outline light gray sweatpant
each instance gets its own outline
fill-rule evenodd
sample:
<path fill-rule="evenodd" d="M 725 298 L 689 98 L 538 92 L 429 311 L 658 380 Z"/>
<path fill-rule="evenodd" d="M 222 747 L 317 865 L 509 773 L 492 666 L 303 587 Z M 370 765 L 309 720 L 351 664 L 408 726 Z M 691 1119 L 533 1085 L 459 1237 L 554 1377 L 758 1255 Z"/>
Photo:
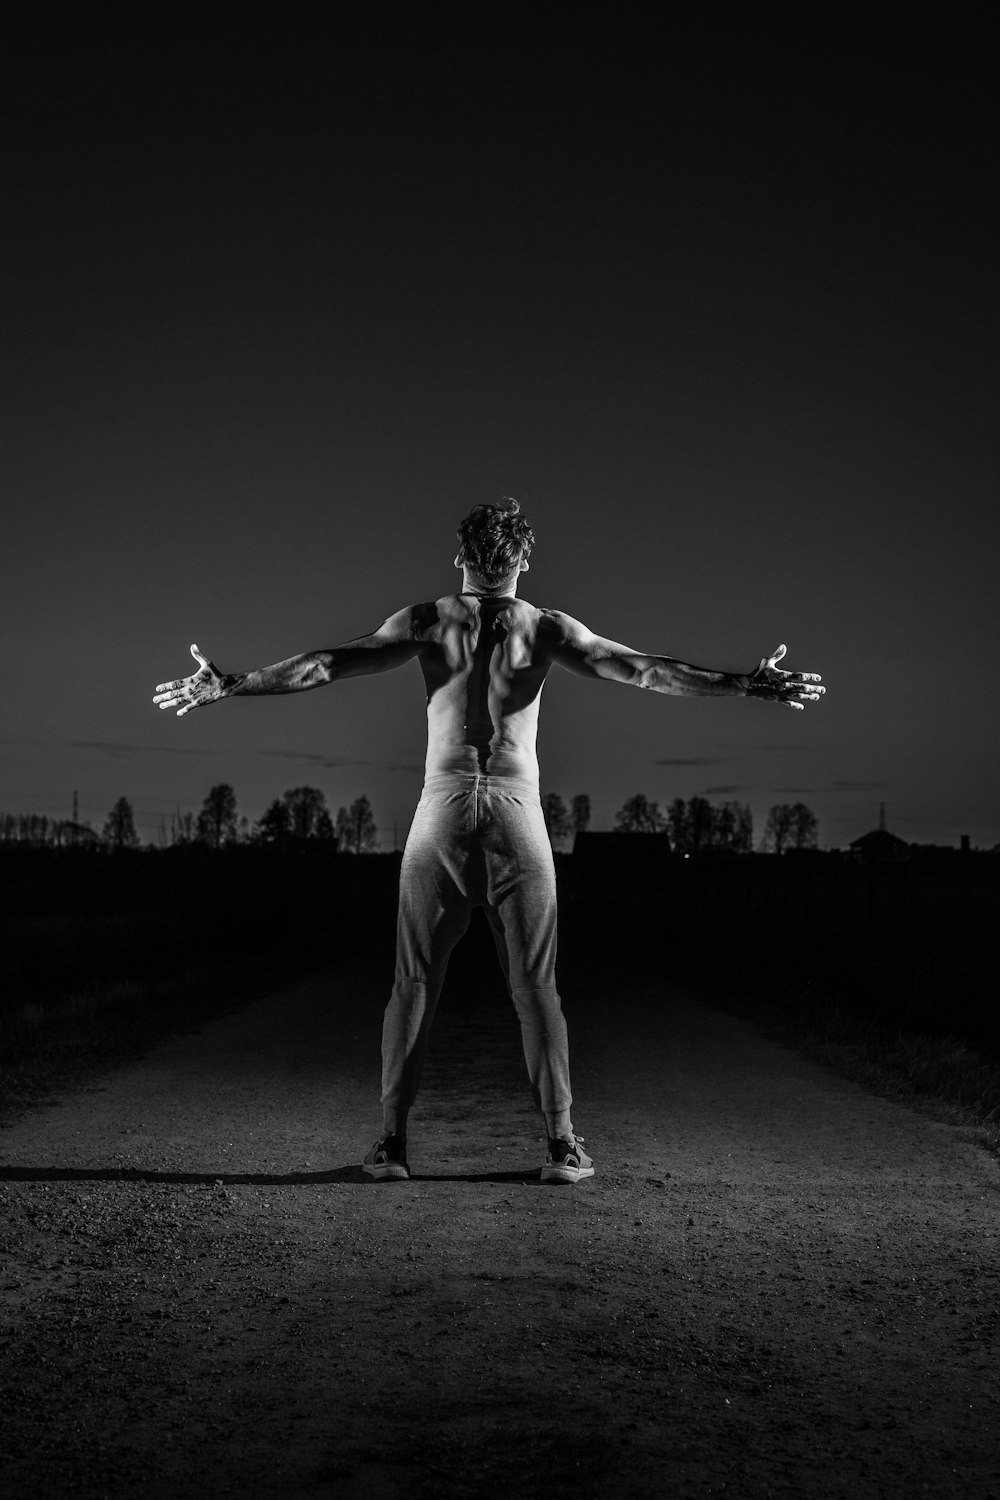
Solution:
<path fill-rule="evenodd" d="M 545 1116 L 550 1136 L 568 1133 L 571 1098 L 566 1025 L 555 983 L 557 910 L 554 866 L 537 787 L 528 781 L 449 772 L 427 778 L 413 821 L 401 863 L 395 984 L 384 1017 L 382 1050 L 384 1127 L 387 1133 L 405 1134 L 407 1115 L 418 1091 L 429 1034 L 452 948 L 468 927 L 474 905 L 484 906 L 521 1028 L 523 1048 L 534 1100 Z"/>

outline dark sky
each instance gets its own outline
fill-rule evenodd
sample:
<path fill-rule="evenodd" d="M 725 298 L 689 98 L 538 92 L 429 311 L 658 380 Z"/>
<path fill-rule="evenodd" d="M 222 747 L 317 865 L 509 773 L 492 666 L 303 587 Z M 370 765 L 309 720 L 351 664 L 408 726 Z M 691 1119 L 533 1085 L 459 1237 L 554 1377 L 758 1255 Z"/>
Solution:
<path fill-rule="evenodd" d="M 152 708 L 155 683 L 187 673 L 194 640 L 229 671 L 357 636 L 395 609 L 456 587 L 454 528 L 474 503 L 518 495 L 538 537 L 523 596 L 573 613 L 601 634 L 708 666 L 747 669 L 782 640 L 792 666 L 825 674 L 827 701 L 800 714 L 756 702 L 670 699 L 553 674 L 545 690 L 540 745 L 543 790 L 591 793 L 600 827 L 630 794 L 748 800 L 762 826 L 772 802 L 806 800 L 831 846 L 873 827 L 885 800 L 889 826 L 909 840 L 997 843 L 997 376 L 995 56 L 969 10 L 872 20 L 758 7 L 603 7 L 553 4 L 326 7 L 282 5 L 39 8 L 10 50 L 12 120 L 4 129 L 3 327 L 4 653 L 0 810 L 69 815 L 76 788 L 83 816 L 100 823 L 118 795 L 132 798 L 145 836 L 225 779 L 252 818 L 289 785 L 320 785 L 333 807 L 367 792 L 386 844 L 404 835 L 422 777 L 423 701 L 418 667 L 291 698 L 230 702 L 179 720 Z"/>

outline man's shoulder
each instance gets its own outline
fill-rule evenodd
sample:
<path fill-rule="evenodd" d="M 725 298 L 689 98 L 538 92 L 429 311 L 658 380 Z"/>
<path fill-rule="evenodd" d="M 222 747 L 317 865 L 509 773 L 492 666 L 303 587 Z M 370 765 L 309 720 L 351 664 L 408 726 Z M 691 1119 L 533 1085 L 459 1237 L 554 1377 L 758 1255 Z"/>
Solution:
<path fill-rule="evenodd" d="M 565 640 L 577 623 L 565 612 L 549 607 L 536 605 L 521 598 L 512 601 L 514 614 L 522 613 L 522 617 L 537 640 L 544 644 L 557 644 Z"/>
<path fill-rule="evenodd" d="M 468 597 L 453 593 L 407 606 L 400 614 L 405 615 L 409 633 L 415 641 L 432 642 L 457 624 L 468 624 L 473 614 Z"/>
<path fill-rule="evenodd" d="M 548 607 L 536 608 L 539 624 L 539 633 L 549 640 L 562 641 L 572 632 L 573 628 L 578 626 L 578 622 L 565 612 L 560 610 Z"/>
<path fill-rule="evenodd" d="M 537 639 L 546 643 L 560 640 L 565 637 L 567 625 L 572 623 L 569 616 L 558 610 L 538 605 L 518 596 L 509 601 L 509 611 L 512 621 L 523 624 L 524 629 Z"/>

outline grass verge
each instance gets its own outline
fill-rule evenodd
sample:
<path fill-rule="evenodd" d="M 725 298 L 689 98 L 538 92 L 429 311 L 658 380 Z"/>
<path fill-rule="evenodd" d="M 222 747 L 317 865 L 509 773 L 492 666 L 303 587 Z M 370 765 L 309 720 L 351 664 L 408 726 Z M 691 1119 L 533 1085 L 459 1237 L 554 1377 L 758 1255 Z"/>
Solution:
<path fill-rule="evenodd" d="M 189 969 L 175 976 L 138 981 L 129 979 L 91 984 L 63 998 L 59 1005 L 25 1006 L 18 1015 L 5 1015 L 0 1033 L 0 1055 L 3 1059 L 3 1090 L 0 1099 L 0 1126 L 7 1126 L 31 1107 L 55 1102 L 64 1091 L 82 1085 L 119 1064 L 140 1056 L 168 1036 L 200 1031 L 211 1022 L 330 964 L 330 946 L 318 941 L 212 965 Z"/>
<path fill-rule="evenodd" d="M 931 1034 L 889 1025 L 859 1013 L 835 999 L 816 991 L 791 990 L 782 995 L 742 994 L 737 1001 L 728 989 L 710 987 L 704 996 L 713 1003 L 756 1024 L 768 1036 L 805 1053 L 875 1093 L 923 1111 L 944 1122 L 967 1127 L 981 1146 L 1000 1157 L 1000 1062 L 960 1036 Z"/>

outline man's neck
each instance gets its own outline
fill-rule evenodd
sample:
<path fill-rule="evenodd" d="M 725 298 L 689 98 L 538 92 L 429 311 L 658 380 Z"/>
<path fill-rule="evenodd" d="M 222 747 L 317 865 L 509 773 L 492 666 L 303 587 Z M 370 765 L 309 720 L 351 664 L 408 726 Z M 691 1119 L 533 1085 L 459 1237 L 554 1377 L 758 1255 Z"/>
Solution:
<path fill-rule="evenodd" d="M 517 591 L 518 573 L 516 572 L 494 584 L 490 584 L 463 569 L 463 584 L 462 593 L 473 595 L 479 598 L 495 598 L 515 596 Z"/>

